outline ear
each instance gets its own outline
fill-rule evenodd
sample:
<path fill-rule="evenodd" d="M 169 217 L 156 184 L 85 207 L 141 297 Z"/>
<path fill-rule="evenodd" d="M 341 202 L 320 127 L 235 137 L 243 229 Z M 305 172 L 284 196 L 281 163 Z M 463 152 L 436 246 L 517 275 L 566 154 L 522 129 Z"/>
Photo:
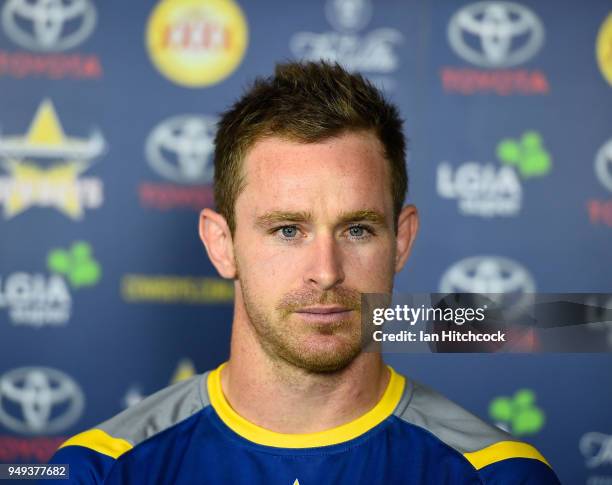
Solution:
<path fill-rule="evenodd" d="M 236 268 L 231 233 L 228 225 L 224 217 L 220 214 L 209 208 L 205 208 L 200 212 L 199 229 L 199 234 L 211 261 L 221 276 L 225 278 L 232 279 L 236 277 Z"/>
<path fill-rule="evenodd" d="M 396 242 L 395 273 L 399 272 L 404 266 L 411 252 L 412 246 L 419 228 L 419 218 L 417 208 L 413 205 L 407 205 L 401 211 L 398 218 L 398 228 Z"/>

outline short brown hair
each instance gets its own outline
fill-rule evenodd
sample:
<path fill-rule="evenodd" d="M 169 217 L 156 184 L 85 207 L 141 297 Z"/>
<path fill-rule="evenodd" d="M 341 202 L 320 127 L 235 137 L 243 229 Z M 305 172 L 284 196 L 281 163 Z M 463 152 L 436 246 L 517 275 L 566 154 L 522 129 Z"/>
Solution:
<path fill-rule="evenodd" d="M 214 167 L 214 194 L 218 210 L 225 218 L 233 235 L 235 228 L 235 203 L 244 186 L 242 163 L 247 151 L 259 140 L 265 137 L 276 136 L 307 143 L 318 142 L 348 131 L 368 130 L 374 132 L 384 148 L 385 156 L 390 163 L 395 227 L 397 231 L 397 219 L 404 202 L 408 181 L 405 159 L 406 142 L 402 130 L 403 122 L 396 107 L 386 100 L 380 91 L 361 75 L 348 72 L 338 64 L 330 64 L 322 61 L 305 63 L 291 62 L 277 65 L 274 76 L 266 78 L 257 78 L 250 88 L 233 106 L 221 115 L 215 140 Z"/>

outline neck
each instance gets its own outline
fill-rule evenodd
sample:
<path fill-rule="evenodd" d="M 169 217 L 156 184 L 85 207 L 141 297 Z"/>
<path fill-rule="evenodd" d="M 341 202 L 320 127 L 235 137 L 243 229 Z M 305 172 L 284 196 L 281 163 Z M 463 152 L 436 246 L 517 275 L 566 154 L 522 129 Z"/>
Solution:
<path fill-rule="evenodd" d="M 389 371 L 384 365 L 379 353 L 361 353 L 346 367 L 338 371 L 327 373 L 310 372 L 278 359 L 272 359 L 262 348 L 243 307 L 237 303 L 233 323 L 229 363 L 222 369 L 221 384 L 225 397 L 233 409 L 246 420 L 263 428 L 280 433 L 293 434 L 312 433 L 327 430 L 354 420 L 374 407 L 382 396 L 389 381 Z"/>

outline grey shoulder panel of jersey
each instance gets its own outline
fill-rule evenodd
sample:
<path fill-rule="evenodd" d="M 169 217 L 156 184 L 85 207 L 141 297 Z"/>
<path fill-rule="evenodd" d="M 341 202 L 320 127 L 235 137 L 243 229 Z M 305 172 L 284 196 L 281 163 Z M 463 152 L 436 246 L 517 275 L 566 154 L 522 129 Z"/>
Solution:
<path fill-rule="evenodd" d="M 206 387 L 208 372 L 203 375 L 197 375 L 186 380 L 167 387 L 155 393 L 106 421 L 95 427 L 115 438 L 126 440 L 133 446 L 185 420 L 205 407 L 209 404 Z"/>
<path fill-rule="evenodd" d="M 425 429 L 449 446 L 462 454 L 468 453 L 480 450 L 495 443 L 506 441 L 516 441 L 513 437 L 499 429 L 488 424 L 442 395 L 410 379 L 406 379 L 407 388 L 394 413 L 399 419 Z"/>

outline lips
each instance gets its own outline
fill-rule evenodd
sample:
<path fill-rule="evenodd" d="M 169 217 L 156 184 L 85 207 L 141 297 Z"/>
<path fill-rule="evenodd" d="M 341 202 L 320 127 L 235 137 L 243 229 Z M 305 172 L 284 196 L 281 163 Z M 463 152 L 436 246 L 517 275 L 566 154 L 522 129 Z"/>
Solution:
<path fill-rule="evenodd" d="M 352 310 L 348 308 L 340 306 L 317 306 L 315 307 L 310 307 L 302 308 L 294 313 L 298 314 L 303 319 L 308 321 L 320 323 L 333 323 L 339 321 L 344 320 L 348 317 Z"/>

